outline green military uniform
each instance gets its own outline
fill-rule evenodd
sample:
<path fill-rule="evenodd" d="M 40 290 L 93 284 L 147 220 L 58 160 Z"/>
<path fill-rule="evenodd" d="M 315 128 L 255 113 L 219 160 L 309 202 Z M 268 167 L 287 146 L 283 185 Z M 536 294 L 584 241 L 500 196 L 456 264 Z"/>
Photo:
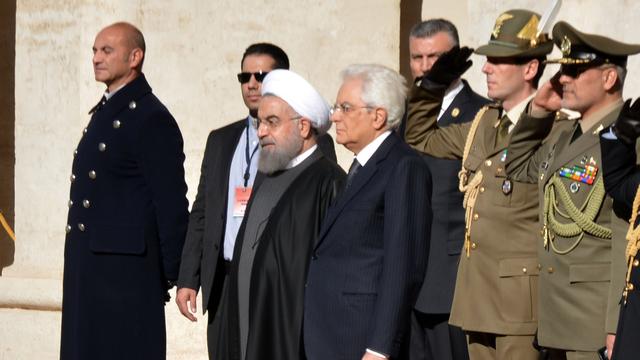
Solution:
<path fill-rule="evenodd" d="M 537 359 L 537 353 L 531 344 L 537 327 L 537 301 L 538 275 L 536 243 L 538 201 L 536 184 L 512 181 L 506 177 L 505 168 L 507 137 L 500 137 L 502 110 L 498 104 L 481 109 L 473 122 L 438 128 L 436 122 L 442 94 L 415 85 L 411 92 L 405 139 L 414 149 L 435 157 L 451 159 L 463 159 L 461 190 L 466 191 L 465 199 L 467 235 L 458 270 L 450 320 L 451 324 L 462 327 L 468 335 L 470 358 L 499 358 Z M 543 57 L 551 51 L 553 44 L 545 39 L 534 37 L 540 16 L 527 10 L 512 10 L 499 15 L 489 44 L 479 48 L 476 52 L 486 56 L 526 58 Z M 526 98 L 507 114 L 513 123 L 530 122 L 527 114 L 523 112 L 530 98 Z M 496 344 L 476 351 L 476 337 L 491 334 Z"/>
<path fill-rule="evenodd" d="M 612 199 L 605 194 L 600 167 L 602 163 L 598 132 L 615 121 L 622 107 L 622 98 L 603 105 L 586 119 L 580 119 L 595 124 L 582 134 L 578 120 L 555 141 L 540 144 L 549 128 L 553 117 L 518 124 L 512 134 L 507 163 L 507 175 L 515 180 L 538 182 L 539 190 L 541 226 L 538 230 L 539 282 L 539 310 L 538 341 L 541 346 L 558 350 L 569 359 L 598 359 L 596 351 L 605 345 L 606 335 L 615 333 L 621 292 L 624 284 L 625 267 L 624 252 L 625 243 L 624 235 L 612 237 L 612 223 L 622 223 L 612 218 Z M 565 22 L 559 22 L 553 29 L 554 42 L 562 49 L 563 59 L 552 61 L 562 63 L 562 73 L 574 78 L 587 68 L 609 64 L 624 66 L 627 54 L 640 49 L 599 36 L 581 33 Z"/>

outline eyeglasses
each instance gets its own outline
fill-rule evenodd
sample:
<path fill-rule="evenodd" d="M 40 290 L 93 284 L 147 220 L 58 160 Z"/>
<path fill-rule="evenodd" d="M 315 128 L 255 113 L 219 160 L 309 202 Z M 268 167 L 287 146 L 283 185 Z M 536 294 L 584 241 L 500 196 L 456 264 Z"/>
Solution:
<path fill-rule="evenodd" d="M 265 119 L 255 118 L 253 122 L 253 124 L 254 128 L 258 129 L 262 123 L 263 124 L 270 130 L 273 130 L 280 126 L 281 122 L 281 119 L 276 116 L 270 116 Z M 302 118 L 302 116 L 298 115 L 299 116 L 295 116 L 288 118 L 291 120 L 298 120 Z"/>
<path fill-rule="evenodd" d="M 256 81 L 260 83 L 261 83 L 269 72 L 265 72 L 261 71 L 252 73 L 250 72 L 242 72 L 237 74 L 237 78 L 240 83 L 244 84 L 250 81 L 252 75 L 254 76 Z"/>
<path fill-rule="evenodd" d="M 340 104 L 334 104 L 329 110 L 331 115 L 333 115 L 339 112 L 341 112 L 345 114 L 348 114 L 352 112 L 357 109 L 365 108 L 367 109 L 371 109 L 374 107 L 368 106 L 353 106 L 347 103 L 344 103 Z"/>

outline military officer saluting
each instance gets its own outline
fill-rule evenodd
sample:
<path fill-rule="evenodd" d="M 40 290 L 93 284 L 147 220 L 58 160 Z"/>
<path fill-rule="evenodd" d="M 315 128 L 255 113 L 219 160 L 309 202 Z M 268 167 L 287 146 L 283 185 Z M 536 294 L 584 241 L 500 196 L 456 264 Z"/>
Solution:
<path fill-rule="evenodd" d="M 68 218 L 66 229 L 60 359 L 164 359 L 166 338 L 164 309 L 169 284 L 177 279 L 180 258 L 187 226 L 188 214 L 183 164 L 184 160 L 182 136 L 176 122 L 164 105 L 154 95 L 142 72 L 146 41 L 139 29 L 128 23 L 116 23 L 101 30 L 96 37 L 93 47 L 94 78 L 108 86 L 104 97 L 91 111 L 91 120 L 83 132 L 73 159 Z"/>
<path fill-rule="evenodd" d="M 633 107 L 628 99 L 615 125 L 602 131 L 600 141 L 603 160 L 602 166 L 605 188 L 607 192 L 614 200 L 615 207 L 623 212 L 625 218 L 630 219 L 625 235 L 627 242 L 625 256 L 627 260 L 627 270 L 625 278 L 625 284 L 612 359 L 619 360 L 626 360 L 637 359 L 640 352 L 640 297 L 640 281 L 640 168 L 637 164 L 638 144 L 637 140 L 640 135 L 640 101 L 636 100 Z"/>
<path fill-rule="evenodd" d="M 465 245 L 460 259 L 449 323 L 463 328 L 467 336 L 470 359 L 538 359 L 538 353 L 532 344 L 537 324 L 537 274 L 536 238 L 538 201 L 536 184 L 513 181 L 506 176 L 504 167 L 507 156 L 506 149 L 510 132 L 519 123 L 528 121 L 525 110 L 536 90 L 546 56 L 553 49 L 553 43 L 543 34 L 539 34 L 540 15 L 527 10 L 510 10 L 501 14 L 496 21 L 489 43 L 477 49 L 476 53 L 487 57 L 483 70 L 487 77 L 488 96 L 497 103 L 481 109 L 472 122 L 439 128 L 436 121 L 444 91 L 448 85 L 470 66 L 470 50 L 456 48 L 440 57 L 420 83 L 412 88 L 405 140 L 416 150 L 438 158 L 462 159 L 462 170 L 460 174 L 460 190 L 465 192 L 466 224 Z"/>
<path fill-rule="evenodd" d="M 529 110 L 532 115 L 539 118 L 518 124 L 512 134 L 508 150 L 507 173 L 513 180 L 539 182 L 541 228 L 538 242 L 540 264 L 538 341 L 541 346 L 547 348 L 552 359 L 598 359 L 597 351 L 605 345 L 610 353 L 615 336 L 620 296 L 624 277 L 624 237 L 612 236 L 612 199 L 606 195 L 602 178 L 599 131 L 615 122 L 622 107 L 622 91 L 626 69 L 627 56 L 640 52 L 640 46 L 622 43 L 602 36 L 580 32 L 566 22 L 559 22 L 553 28 L 553 40 L 562 52 L 562 58 L 550 62 L 561 64 L 559 73 L 541 87 Z M 561 107 L 580 112 L 581 117 L 555 141 L 541 141 L 553 123 L 553 112 Z"/>

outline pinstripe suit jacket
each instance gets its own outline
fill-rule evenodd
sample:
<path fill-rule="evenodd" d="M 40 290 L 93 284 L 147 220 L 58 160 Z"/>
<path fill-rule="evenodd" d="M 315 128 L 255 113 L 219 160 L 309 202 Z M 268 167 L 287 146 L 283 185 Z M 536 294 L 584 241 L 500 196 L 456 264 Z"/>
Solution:
<path fill-rule="evenodd" d="M 328 211 L 312 256 L 305 295 L 304 341 L 307 359 L 359 359 L 368 348 L 397 358 L 408 337 L 410 312 L 422 282 L 428 256 L 428 243 L 431 220 L 431 176 L 423 160 L 393 133 L 384 141 L 364 167 L 359 170 L 349 186 Z"/>

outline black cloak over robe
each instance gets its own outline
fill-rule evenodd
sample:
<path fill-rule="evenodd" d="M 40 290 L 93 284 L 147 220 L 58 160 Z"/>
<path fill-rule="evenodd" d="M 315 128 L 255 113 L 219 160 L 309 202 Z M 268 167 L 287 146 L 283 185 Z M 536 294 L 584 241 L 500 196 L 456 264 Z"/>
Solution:
<path fill-rule="evenodd" d="M 346 176 L 343 170 L 333 161 L 321 157 L 302 172 L 284 193 L 270 214 L 269 221 L 261 235 L 254 259 L 251 277 L 249 308 L 249 332 L 245 360 L 263 359 L 296 360 L 305 358 L 302 343 L 302 327 L 305 281 L 312 249 L 327 209 L 333 202 L 343 187 Z M 224 348 L 215 350 L 219 359 L 240 359 L 237 296 L 237 257 L 234 256 L 234 266 L 229 275 L 229 289 L 226 293 L 223 327 L 221 336 L 225 339 L 218 343 Z M 238 234 L 235 249 L 241 249 L 244 231 L 244 223 Z M 251 215 L 251 202 L 244 220 Z M 260 179 L 257 178 L 255 191 L 259 191 Z"/>

